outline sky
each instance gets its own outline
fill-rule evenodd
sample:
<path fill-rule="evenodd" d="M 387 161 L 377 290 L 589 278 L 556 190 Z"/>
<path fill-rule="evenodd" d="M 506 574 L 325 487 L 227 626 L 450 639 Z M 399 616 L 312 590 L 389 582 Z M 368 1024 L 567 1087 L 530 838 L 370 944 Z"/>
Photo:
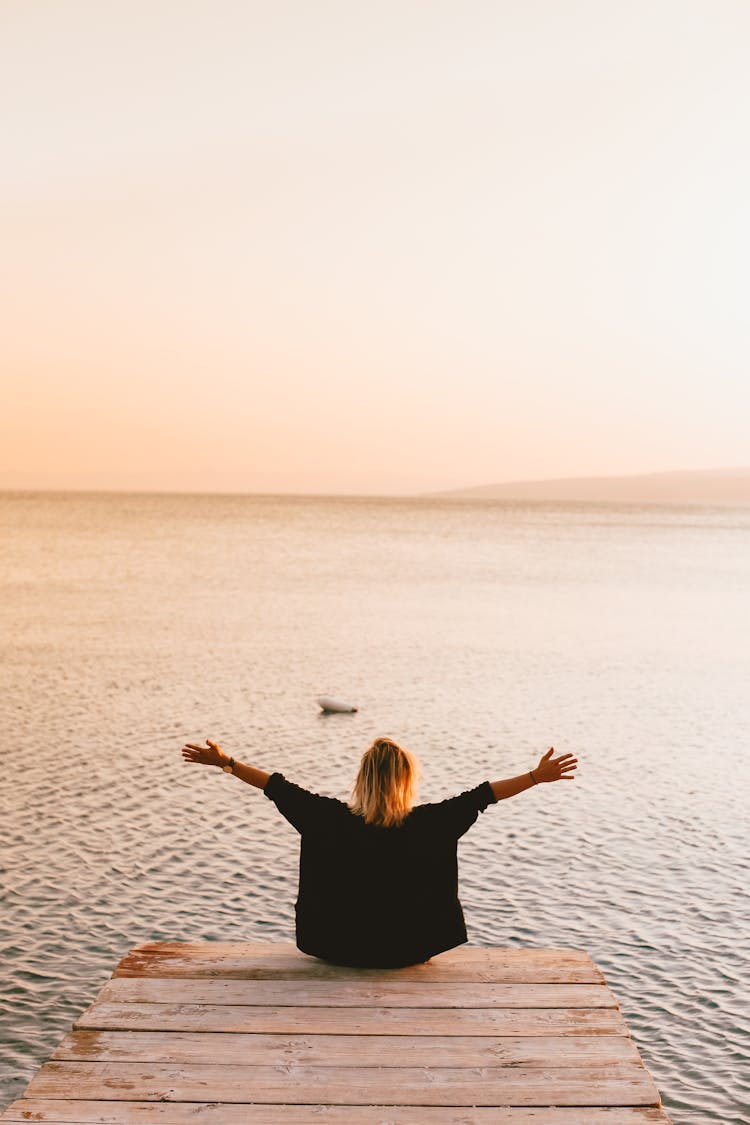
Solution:
<path fill-rule="evenodd" d="M 4 0 L 0 5 L 0 357 L 0 487 L 403 494 L 511 480 L 747 465 L 750 424 L 750 66 L 750 6 L 743 0 L 429 0 L 228 2 Z"/>

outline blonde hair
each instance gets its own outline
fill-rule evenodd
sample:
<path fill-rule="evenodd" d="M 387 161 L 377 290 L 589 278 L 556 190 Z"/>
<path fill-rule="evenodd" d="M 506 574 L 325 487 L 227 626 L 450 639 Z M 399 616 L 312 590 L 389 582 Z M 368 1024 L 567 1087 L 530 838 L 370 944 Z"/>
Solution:
<path fill-rule="evenodd" d="M 376 738 L 362 757 L 357 778 L 352 791 L 350 807 L 355 814 L 362 816 L 366 823 L 386 827 L 399 825 L 411 810 L 416 790 L 419 771 L 418 761 L 413 755 L 389 738 Z"/>

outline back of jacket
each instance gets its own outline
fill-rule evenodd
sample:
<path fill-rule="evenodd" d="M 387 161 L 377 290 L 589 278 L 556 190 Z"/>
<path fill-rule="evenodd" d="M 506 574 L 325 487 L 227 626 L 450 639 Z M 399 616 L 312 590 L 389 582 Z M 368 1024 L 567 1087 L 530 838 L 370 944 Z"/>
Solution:
<path fill-rule="evenodd" d="M 380 967 L 399 966 L 418 962 L 467 941 L 465 922 L 458 895 L 457 842 L 494 798 L 489 781 L 443 802 L 416 806 L 399 826 L 383 827 L 368 824 L 341 801 L 316 795 L 286 780 L 280 773 L 273 773 L 263 791 L 301 834 L 299 889 L 295 910 L 297 945 L 305 953 L 341 964 Z"/>

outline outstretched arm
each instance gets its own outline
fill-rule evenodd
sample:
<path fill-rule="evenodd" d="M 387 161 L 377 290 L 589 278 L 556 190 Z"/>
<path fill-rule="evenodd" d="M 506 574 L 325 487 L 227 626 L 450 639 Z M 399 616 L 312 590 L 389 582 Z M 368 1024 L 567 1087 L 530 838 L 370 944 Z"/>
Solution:
<path fill-rule="evenodd" d="M 577 759 L 571 754 L 565 754 L 555 758 L 551 758 L 555 748 L 551 748 L 548 752 L 542 756 L 538 765 L 533 770 L 519 776 L 490 783 L 496 801 L 511 797 L 540 783 L 561 780 L 575 780 L 573 774 L 577 767 Z"/>
<path fill-rule="evenodd" d="M 206 765 L 223 768 L 232 765 L 231 772 L 241 780 L 263 790 L 271 775 L 266 772 L 249 765 L 237 761 L 224 753 L 218 745 L 210 740 L 206 740 L 206 747 L 193 744 L 186 744 L 182 750 L 183 760 L 189 763 Z"/>

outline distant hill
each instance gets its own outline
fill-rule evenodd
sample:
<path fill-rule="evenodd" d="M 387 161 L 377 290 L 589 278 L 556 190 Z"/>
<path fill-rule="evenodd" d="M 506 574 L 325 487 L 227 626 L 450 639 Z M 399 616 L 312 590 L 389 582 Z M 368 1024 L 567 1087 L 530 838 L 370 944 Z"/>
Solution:
<path fill-rule="evenodd" d="M 507 482 L 460 489 L 430 494 L 436 496 L 461 498 L 554 501 L 590 501 L 636 503 L 673 503 L 750 505 L 750 467 L 741 468 L 688 471 L 674 471 L 622 476 L 569 478 Z"/>

